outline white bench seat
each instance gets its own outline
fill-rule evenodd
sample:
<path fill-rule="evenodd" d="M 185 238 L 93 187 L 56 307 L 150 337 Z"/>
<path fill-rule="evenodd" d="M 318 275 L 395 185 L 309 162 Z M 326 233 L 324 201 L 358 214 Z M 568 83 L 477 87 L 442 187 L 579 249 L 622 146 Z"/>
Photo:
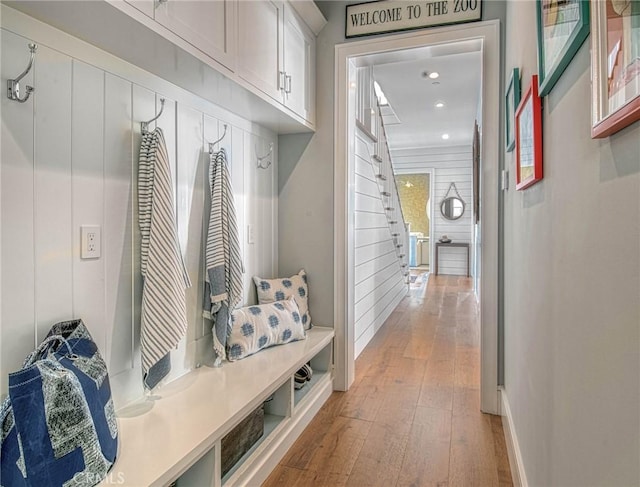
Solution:
<path fill-rule="evenodd" d="M 333 328 L 315 327 L 307 332 L 307 339 L 267 349 L 237 362 L 226 363 L 220 368 L 201 367 L 178 379 L 161 389 L 152 409 L 136 417 L 118 417 L 119 453 L 115 464 L 105 480 L 99 485 L 156 486 L 166 485 L 177 479 L 204 455 L 218 445 L 222 437 L 278 389 L 291 391 L 291 404 L 273 434 L 296 436 L 289 438 L 269 439 L 274 448 L 262 448 L 262 467 L 267 462 L 276 466 L 270 456 L 284 453 L 328 397 L 332 391 L 331 346 L 334 333 Z M 319 368 L 312 385 L 306 390 L 293 392 L 292 376 L 301 365 L 311 360 L 322 352 L 328 366 Z M 222 478 L 213 480 L 211 485 L 222 485 Z M 268 436 L 267 426 L 263 439 Z M 262 476 L 269 475 L 263 471 Z"/>

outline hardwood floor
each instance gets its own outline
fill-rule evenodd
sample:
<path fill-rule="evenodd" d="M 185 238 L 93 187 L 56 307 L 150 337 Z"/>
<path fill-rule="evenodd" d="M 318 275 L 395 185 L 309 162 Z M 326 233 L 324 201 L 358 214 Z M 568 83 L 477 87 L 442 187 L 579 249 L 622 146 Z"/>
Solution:
<path fill-rule="evenodd" d="M 471 279 L 452 276 L 430 276 L 427 286 L 412 285 L 410 293 L 400 304 L 356 361 L 356 379 L 349 392 L 334 392 L 330 398 L 263 485 L 267 487 L 316 486 L 379 486 L 383 487 L 426 486 L 513 486 L 500 417 L 480 413 L 480 338 L 476 301 L 471 289 Z"/>

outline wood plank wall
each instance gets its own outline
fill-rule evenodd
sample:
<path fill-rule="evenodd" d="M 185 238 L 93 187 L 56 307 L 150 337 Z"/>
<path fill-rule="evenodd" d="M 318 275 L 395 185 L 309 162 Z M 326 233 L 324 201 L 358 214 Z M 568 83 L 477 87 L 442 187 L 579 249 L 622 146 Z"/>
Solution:
<path fill-rule="evenodd" d="M 357 128 L 355 150 L 356 155 L 355 184 L 355 272 L 354 278 L 355 286 L 355 353 L 357 357 L 405 295 L 407 288 L 388 223 L 378 183 L 375 177 L 371 159 L 373 144 L 369 138 Z"/>
<path fill-rule="evenodd" d="M 139 344 L 141 289 L 136 189 L 140 126 L 139 121 L 151 119 L 159 108 L 159 97 L 166 97 L 164 112 L 157 123 L 164 130 L 173 167 L 179 239 L 193 285 L 187 292 L 189 330 L 173 356 L 171 380 L 189 371 L 210 352 L 211 323 L 203 319 L 201 311 L 203 291 L 203 240 L 208 222 L 208 144 L 223 135 L 225 122 L 230 126 L 222 144 L 228 154 L 245 267 L 244 303 L 256 303 L 252 275 L 273 277 L 277 270 L 277 163 L 266 170 L 257 170 L 255 156 L 268 152 L 269 142 L 275 145 L 277 159 L 277 138 L 269 131 L 237 117 L 174 86 L 83 43 L 77 50 L 87 54 L 82 61 L 63 52 L 81 42 L 72 38 L 59 44 L 39 45 L 35 65 L 23 82 L 37 88 L 28 103 L 20 104 L 2 97 L 1 198 L 1 294 L 0 396 L 7 394 L 6 374 L 19 368 L 24 358 L 57 321 L 82 317 L 108 363 L 116 407 L 120 407 L 142 396 Z M 2 28 L 2 80 L 17 76 L 27 64 L 29 39 Z M 80 260 L 80 226 L 87 223 L 102 226 L 102 257 L 94 260 Z M 255 244 L 247 244 L 246 229 L 250 223 L 254 227 Z"/>
<path fill-rule="evenodd" d="M 472 153 L 472 146 L 458 146 L 437 149 L 433 148 L 396 149 L 391 151 L 395 174 L 412 174 L 424 172 L 428 168 L 434 169 L 434 193 L 431 199 L 431 204 L 433 208 L 433 228 L 434 242 L 438 240 L 442 235 L 446 235 L 454 241 L 471 243 L 471 273 L 474 268 L 473 242 Z M 449 248 L 443 250 L 440 255 L 439 274 L 466 275 L 466 250 L 459 248 Z M 462 217 L 458 220 L 450 221 L 443 218 L 440 212 L 440 204 L 449 189 L 451 182 L 455 182 L 458 191 L 466 204 L 465 211 Z M 456 196 L 453 190 L 448 196 Z M 436 262 L 432 262 L 432 270 Z"/>

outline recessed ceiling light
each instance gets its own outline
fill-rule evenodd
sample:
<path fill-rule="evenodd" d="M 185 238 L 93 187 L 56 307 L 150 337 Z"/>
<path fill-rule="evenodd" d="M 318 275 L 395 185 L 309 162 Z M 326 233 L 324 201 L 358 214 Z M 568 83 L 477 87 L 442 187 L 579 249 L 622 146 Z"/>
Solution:
<path fill-rule="evenodd" d="M 440 74 L 438 72 L 434 71 L 429 71 L 425 70 L 420 73 L 420 74 L 423 79 L 427 79 L 428 78 L 433 80 L 439 78 Z"/>
<path fill-rule="evenodd" d="M 447 140 L 449 139 L 449 134 L 446 133 L 441 135 L 442 139 Z"/>
<path fill-rule="evenodd" d="M 444 102 L 438 101 L 440 102 L 436 102 L 435 105 L 436 108 L 443 108 L 445 106 Z"/>

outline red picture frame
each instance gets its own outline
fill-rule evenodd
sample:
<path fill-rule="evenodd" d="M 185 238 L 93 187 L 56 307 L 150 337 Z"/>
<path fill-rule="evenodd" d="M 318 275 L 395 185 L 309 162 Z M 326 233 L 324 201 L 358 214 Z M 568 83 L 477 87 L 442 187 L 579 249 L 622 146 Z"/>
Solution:
<path fill-rule="evenodd" d="M 516 163 L 516 190 L 522 190 L 531 186 L 543 178 L 542 108 L 538 90 L 538 75 L 533 75 L 528 89 L 522 98 L 515 114 Z"/>
<path fill-rule="evenodd" d="M 638 27 L 634 24 L 640 16 L 640 2 L 634 1 L 615 5 L 611 0 L 591 0 L 591 66 L 592 88 L 592 138 L 602 138 L 607 137 L 640 120 L 640 58 L 637 54 L 640 50 L 640 39 L 635 33 Z"/>

